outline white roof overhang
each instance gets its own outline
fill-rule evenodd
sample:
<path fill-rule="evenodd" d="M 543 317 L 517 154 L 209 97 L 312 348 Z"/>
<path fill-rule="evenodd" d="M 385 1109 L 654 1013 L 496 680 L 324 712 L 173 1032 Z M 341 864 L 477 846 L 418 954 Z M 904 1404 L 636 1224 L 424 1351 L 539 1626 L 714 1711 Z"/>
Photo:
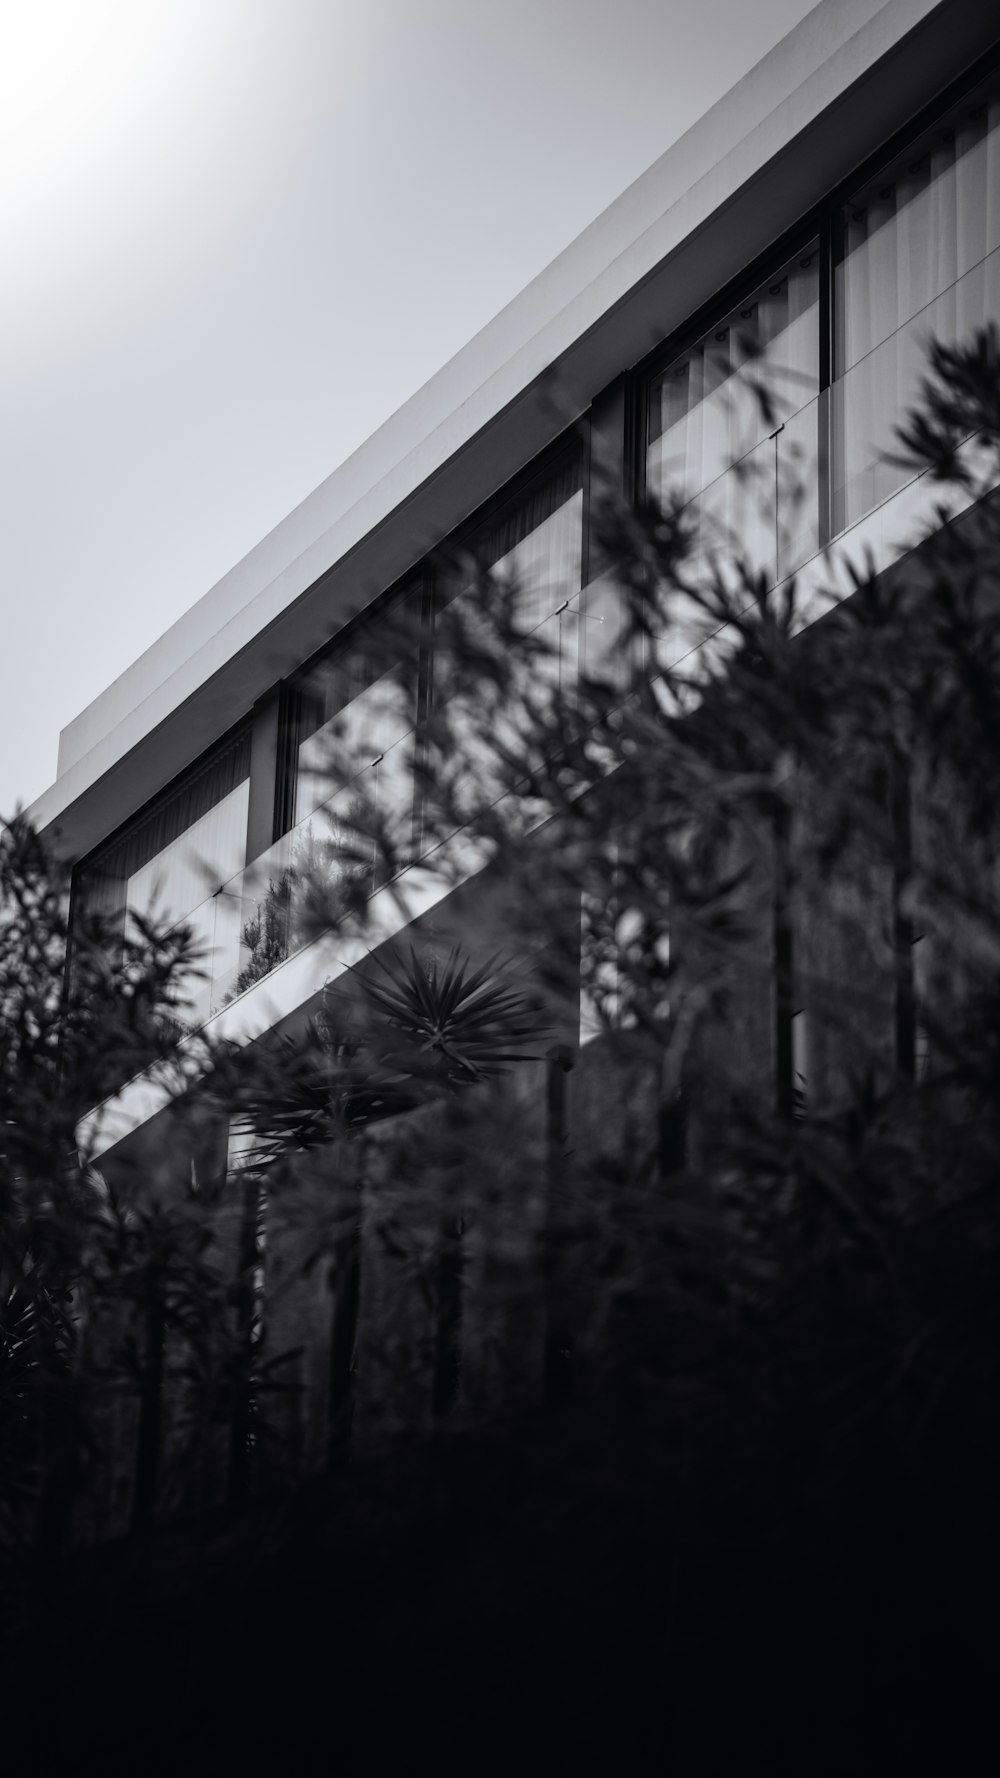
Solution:
<path fill-rule="evenodd" d="M 692 314 L 990 45 L 997 33 L 979 0 L 890 0 L 873 10 L 870 0 L 825 0 L 314 492 L 62 732 L 58 778 L 29 811 L 65 858 L 81 857 L 245 714 L 270 687 L 334 634 L 353 613 L 393 582 L 545 445 L 616 376 Z"/>

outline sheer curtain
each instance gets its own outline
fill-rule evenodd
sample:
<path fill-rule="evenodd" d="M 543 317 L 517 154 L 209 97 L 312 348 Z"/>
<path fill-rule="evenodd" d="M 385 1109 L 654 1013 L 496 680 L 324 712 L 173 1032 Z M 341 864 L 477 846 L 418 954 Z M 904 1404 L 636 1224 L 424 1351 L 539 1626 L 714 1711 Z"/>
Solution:
<path fill-rule="evenodd" d="M 515 663 L 515 704 L 522 699 L 541 712 L 558 685 L 568 685 L 579 671 L 580 649 L 583 518 L 582 465 L 576 455 L 512 502 L 471 541 L 471 551 L 499 586 L 508 588 L 514 597 L 513 623 L 526 640 L 523 656 Z M 443 624 L 435 638 L 435 696 L 448 695 L 451 726 L 460 739 L 470 801 L 481 803 L 501 794 L 505 786 L 497 772 L 496 743 L 520 756 L 524 740 L 515 711 L 490 710 L 490 744 L 484 747 L 478 738 L 483 711 L 469 707 L 465 721 L 459 702 L 446 688 L 449 682 L 448 625 Z M 481 587 L 457 582 L 442 589 L 447 607 L 465 607 L 473 622 Z"/>
<path fill-rule="evenodd" d="M 297 757 L 294 809 L 296 826 L 344 791 L 346 779 L 363 778 L 381 764 L 413 730 L 412 700 L 399 674 L 389 669 L 372 679 L 372 664 L 362 648 L 312 676 L 305 691 Z"/>
<path fill-rule="evenodd" d="M 77 878 L 78 905 L 86 912 L 100 914 L 123 941 L 129 913 L 149 917 L 168 929 L 187 923 L 200 949 L 207 979 L 187 984 L 193 1018 L 205 1018 L 220 999 L 215 989 L 237 969 L 240 943 L 239 900 L 225 891 L 245 863 L 249 793 L 250 733 L 247 729 L 178 784 L 81 866 Z"/>
<path fill-rule="evenodd" d="M 295 878 L 300 871 L 329 885 L 360 881 L 373 890 L 378 879 L 379 849 L 370 823 L 373 814 L 401 856 L 407 856 L 411 845 L 414 801 L 413 742 L 415 706 L 414 668 L 406 662 L 387 663 L 386 647 L 380 645 L 377 613 L 360 626 L 300 681 L 292 829 L 281 844 L 291 878 L 294 915 L 296 901 Z M 401 602 L 418 620 L 422 588 L 413 586 Z"/>
<path fill-rule="evenodd" d="M 519 632 L 540 644 L 535 652 L 526 646 L 523 691 L 528 698 L 545 697 L 545 687 L 569 683 L 578 672 L 580 647 L 583 505 L 580 464 L 575 458 L 521 499 L 481 539 L 478 554 L 499 585 L 508 588 L 515 596 L 514 620 Z M 459 596 L 476 597 L 474 590 Z"/>
<path fill-rule="evenodd" d="M 648 493 L 662 500 L 675 495 L 691 510 L 697 551 L 709 554 L 718 543 L 735 540 L 753 564 L 775 576 L 778 571 L 777 451 L 772 435 L 816 400 L 819 369 L 819 255 L 815 243 L 777 271 L 653 381 L 649 396 L 646 475 Z M 811 472 L 815 478 L 815 445 L 810 438 Z"/>
<path fill-rule="evenodd" d="M 984 88 L 860 192 L 841 212 L 836 253 L 835 306 L 837 325 L 834 401 L 834 434 L 837 470 L 834 489 L 834 528 L 845 528 L 894 493 L 906 480 L 906 472 L 881 461 L 893 445 L 894 426 L 917 397 L 931 335 L 952 342 L 1000 312 L 1000 87 Z"/>
<path fill-rule="evenodd" d="M 579 646 L 579 596 L 581 586 L 583 498 L 581 489 L 570 494 L 492 563 L 492 572 L 499 582 L 517 590 L 517 624 L 526 636 L 535 635 L 547 644 L 547 651 L 537 657 L 542 673 L 557 682 L 577 670 Z"/>

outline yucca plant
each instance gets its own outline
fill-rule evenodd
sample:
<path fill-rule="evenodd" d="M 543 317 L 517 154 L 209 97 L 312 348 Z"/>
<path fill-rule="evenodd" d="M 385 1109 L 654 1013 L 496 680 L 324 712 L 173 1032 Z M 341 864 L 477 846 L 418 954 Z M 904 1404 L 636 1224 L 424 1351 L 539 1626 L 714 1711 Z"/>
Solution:
<path fill-rule="evenodd" d="M 261 1140 L 261 1157 L 317 1147 L 422 1104 L 430 1098 L 489 1082 L 519 1063 L 539 1059 L 550 1031 L 545 1011 L 496 953 L 477 966 L 455 945 L 443 962 L 411 948 L 407 958 L 370 955 L 367 966 L 350 972 L 359 994 L 353 999 L 328 992 L 319 1015 L 298 1035 L 279 1038 L 250 1057 L 240 1052 L 218 1060 L 216 1088 L 220 1100 Z"/>
<path fill-rule="evenodd" d="M 408 959 L 371 957 L 376 974 L 358 974 L 365 1000 L 376 1021 L 374 1039 L 384 1065 L 394 1065 L 414 1079 L 446 1085 L 450 1090 L 491 1080 L 518 1062 L 535 1059 L 528 1047 L 543 1037 L 546 1019 L 530 994 L 516 984 L 497 952 L 477 967 L 455 945 L 442 963 L 432 955 L 425 959 L 411 946 Z"/>

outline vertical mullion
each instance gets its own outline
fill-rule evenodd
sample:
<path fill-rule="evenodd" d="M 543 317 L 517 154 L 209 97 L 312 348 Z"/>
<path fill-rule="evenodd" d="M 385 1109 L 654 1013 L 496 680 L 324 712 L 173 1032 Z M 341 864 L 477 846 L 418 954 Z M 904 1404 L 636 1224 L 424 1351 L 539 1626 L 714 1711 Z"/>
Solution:
<path fill-rule="evenodd" d="M 773 838 L 774 867 L 773 920 L 775 1067 L 776 1106 L 779 1116 L 790 1120 L 794 1116 L 795 1102 L 793 1016 L 794 960 L 793 951 L 791 860 L 791 828 L 790 809 L 780 801 L 774 813 Z"/>
<path fill-rule="evenodd" d="M 272 835 L 272 843 L 290 830 L 293 824 L 295 801 L 301 693 L 295 684 L 286 682 L 280 687 Z"/>
<path fill-rule="evenodd" d="M 833 217 L 829 208 L 821 219 L 819 237 L 819 330 L 819 386 L 821 394 L 829 388 L 835 376 L 835 361 L 833 335 L 834 306 L 832 237 L 833 233 Z"/>
<path fill-rule="evenodd" d="M 433 699 L 434 621 L 438 595 L 438 579 L 431 570 L 421 582 L 419 632 L 420 636 L 417 657 L 416 729 L 413 746 L 413 773 L 412 843 L 414 859 L 421 855 L 424 842 L 424 810 L 423 773 L 426 762 L 426 726 L 430 717 Z"/>
<path fill-rule="evenodd" d="M 623 495 L 627 504 L 635 506 L 641 493 L 645 496 L 645 401 L 634 374 L 630 373 L 625 377 L 624 396 L 624 436 Z M 642 425 L 642 439 L 639 431 Z"/>
<path fill-rule="evenodd" d="M 822 548 L 831 541 L 833 534 L 833 493 L 832 489 L 833 451 L 832 424 L 832 388 L 835 366 L 833 343 L 834 309 L 832 236 L 833 226 L 832 214 L 828 207 L 821 218 L 819 241 L 819 393 L 817 405 L 818 540 Z"/>
<path fill-rule="evenodd" d="M 583 428 L 582 495 L 582 520 L 580 582 L 579 592 L 590 583 L 591 541 L 591 474 L 593 431 L 593 409 L 588 410 Z"/>
<path fill-rule="evenodd" d="M 252 718 L 245 864 L 251 863 L 269 848 L 276 837 L 275 824 L 276 786 L 281 774 L 281 711 L 282 697 L 280 690 L 269 694 L 255 705 Z"/>

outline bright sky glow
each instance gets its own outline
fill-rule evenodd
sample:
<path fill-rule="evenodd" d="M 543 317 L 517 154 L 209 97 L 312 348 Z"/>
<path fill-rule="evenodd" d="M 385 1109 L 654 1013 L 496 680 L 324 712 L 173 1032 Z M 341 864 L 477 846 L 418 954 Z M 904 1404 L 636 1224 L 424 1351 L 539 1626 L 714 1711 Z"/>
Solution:
<path fill-rule="evenodd" d="M 381 0 L 0 0 L 0 684 L 0 814 L 35 796 L 54 778 L 58 731 L 340 462 L 810 9 L 804 0 L 682 0 Z"/>
<path fill-rule="evenodd" d="M 0 12 L 0 163 L 4 168 L 2 191 L 4 235 L 16 254 L 31 258 L 36 273 L 52 273 L 65 258 L 67 245 L 99 244 L 110 214 L 131 198 L 168 147 L 176 125 L 174 101 L 183 81 L 190 21 L 183 6 L 161 7 L 120 0 L 8 0 Z M 207 43 L 207 65 L 221 59 L 221 33 Z"/>
<path fill-rule="evenodd" d="M 343 7 L 288 4 L 288 32 L 275 44 L 278 5 L 259 0 L 0 0 L 0 227 L 8 251 L 15 255 L 22 278 L 7 284 L 8 301 L 16 301 L 18 326 L 39 338 L 58 330 L 68 308 L 65 275 L 71 271 L 73 323 L 142 301 L 159 281 L 189 272 L 218 229 L 230 230 L 247 211 L 261 207 L 303 149 L 303 132 L 318 101 L 333 103 L 350 70 L 348 57 L 329 53 L 344 48 Z M 312 13 L 315 60 L 310 68 L 295 26 L 295 13 Z M 352 29 L 355 70 L 361 64 L 361 32 Z"/>

